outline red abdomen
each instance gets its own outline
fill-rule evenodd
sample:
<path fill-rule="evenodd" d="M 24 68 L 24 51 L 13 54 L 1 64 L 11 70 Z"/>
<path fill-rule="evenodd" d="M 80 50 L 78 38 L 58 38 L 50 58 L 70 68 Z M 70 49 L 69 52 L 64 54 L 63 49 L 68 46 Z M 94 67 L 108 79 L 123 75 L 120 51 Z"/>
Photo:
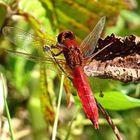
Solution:
<path fill-rule="evenodd" d="M 92 122 L 95 128 L 96 128 L 100 127 L 98 125 L 98 110 L 95 99 L 94 99 L 92 91 L 89 84 L 88 83 L 87 78 L 82 69 L 80 66 L 78 66 L 74 68 L 73 73 L 74 80 L 74 84 L 78 92 L 78 94 L 82 103 L 83 107 L 84 110 L 87 116 Z"/>

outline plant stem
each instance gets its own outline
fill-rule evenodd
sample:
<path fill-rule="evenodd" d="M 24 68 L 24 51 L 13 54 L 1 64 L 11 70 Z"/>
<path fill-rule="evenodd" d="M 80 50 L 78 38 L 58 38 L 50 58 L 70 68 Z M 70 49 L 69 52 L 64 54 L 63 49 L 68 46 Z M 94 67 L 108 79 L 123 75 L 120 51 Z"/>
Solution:
<path fill-rule="evenodd" d="M 3 88 L 3 94 L 5 107 L 8 120 L 9 128 L 11 135 L 11 140 L 15 140 L 14 135 L 14 134 L 11 121 L 10 113 L 8 107 L 7 101 L 6 100 L 6 96 L 5 96 L 7 91 L 6 90 L 6 84 L 3 74 L 2 73 L 0 74 L 2 81 L 3 86 L 2 84 Z"/>
<path fill-rule="evenodd" d="M 99 102 L 98 103 L 96 99 L 96 101 L 97 105 L 102 114 L 106 119 L 109 125 L 110 125 L 114 132 L 118 140 L 123 140 L 123 139 L 117 127 L 113 122 L 111 118 L 104 108 L 103 107 Z"/>
<path fill-rule="evenodd" d="M 60 107 L 62 95 L 63 86 L 64 80 L 64 76 L 62 73 L 60 87 L 59 94 L 57 107 L 55 120 L 54 123 L 52 136 L 52 140 L 55 140 L 56 139 L 57 129 L 58 119 L 59 117 Z"/>

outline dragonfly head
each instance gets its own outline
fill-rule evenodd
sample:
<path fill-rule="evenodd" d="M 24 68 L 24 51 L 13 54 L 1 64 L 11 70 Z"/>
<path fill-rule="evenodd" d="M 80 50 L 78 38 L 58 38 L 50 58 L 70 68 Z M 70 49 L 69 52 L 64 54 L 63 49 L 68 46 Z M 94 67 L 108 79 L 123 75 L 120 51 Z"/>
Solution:
<path fill-rule="evenodd" d="M 58 38 L 58 43 L 63 44 L 64 44 L 64 43 L 67 39 L 74 40 L 75 38 L 74 33 L 70 31 L 65 31 L 59 34 L 57 40 Z"/>

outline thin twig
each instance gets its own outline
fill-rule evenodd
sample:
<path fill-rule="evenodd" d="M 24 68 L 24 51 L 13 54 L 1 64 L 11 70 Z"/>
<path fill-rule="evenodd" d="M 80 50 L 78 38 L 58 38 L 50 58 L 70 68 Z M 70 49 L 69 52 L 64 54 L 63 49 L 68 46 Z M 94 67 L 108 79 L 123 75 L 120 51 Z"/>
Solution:
<path fill-rule="evenodd" d="M 123 139 L 117 127 L 113 122 L 110 116 L 109 115 L 100 103 L 96 100 L 97 105 L 102 114 L 106 119 L 109 125 L 110 125 L 114 132 L 118 140 L 123 140 Z"/>

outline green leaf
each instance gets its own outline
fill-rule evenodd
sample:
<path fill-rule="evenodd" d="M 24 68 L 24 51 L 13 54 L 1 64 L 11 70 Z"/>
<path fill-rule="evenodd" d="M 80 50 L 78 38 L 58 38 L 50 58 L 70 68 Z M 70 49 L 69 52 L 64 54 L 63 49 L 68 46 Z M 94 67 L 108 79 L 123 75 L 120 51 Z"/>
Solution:
<path fill-rule="evenodd" d="M 80 38 L 84 38 L 93 28 L 99 19 L 103 16 L 107 16 L 107 18 L 110 23 L 110 24 L 114 24 L 114 22 L 117 17 L 119 13 L 122 9 L 127 9 L 129 8 L 129 4 L 128 6 L 127 3 L 121 0 L 113 1 L 107 0 L 103 2 L 102 1 L 98 1 L 94 2 L 93 0 L 89 0 L 87 3 L 85 0 L 83 1 L 78 0 L 74 1 L 70 0 L 69 1 L 55 0 L 54 3 L 49 0 L 49 3 L 48 1 L 40 0 L 44 8 L 45 11 L 46 9 L 46 14 L 49 19 L 51 16 L 51 25 L 55 25 L 57 19 L 59 29 L 62 30 L 68 29 L 75 32 L 74 33 Z M 82 17 L 81 19 L 81 15 L 83 15 Z"/>
<path fill-rule="evenodd" d="M 0 3 L 0 28 L 1 28 L 5 20 L 7 12 L 7 8 L 6 5 L 5 5 L 2 3 Z"/>
<path fill-rule="evenodd" d="M 124 110 L 133 108 L 138 107 L 140 107 L 140 100 L 138 99 L 136 99 L 121 93 L 118 91 L 113 91 L 109 92 L 105 92 L 103 97 L 99 97 L 98 95 L 95 95 L 99 103 L 100 102 L 103 106 L 104 108 L 112 110 Z"/>

